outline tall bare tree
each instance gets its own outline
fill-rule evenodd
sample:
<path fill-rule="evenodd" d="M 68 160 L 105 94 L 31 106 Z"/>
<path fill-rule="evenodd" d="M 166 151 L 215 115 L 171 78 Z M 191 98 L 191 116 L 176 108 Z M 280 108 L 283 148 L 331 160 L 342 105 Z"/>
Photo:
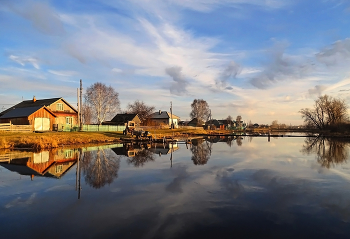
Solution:
<path fill-rule="evenodd" d="M 118 97 L 119 95 L 111 86 L 107 86 L 101 82 L 97 82 L 87 88 L 85 95 L 85 101 L 87 105 L 91 107 L 92 113 L 96 118 L 98 124 L 102 124 L 103 121 L 114 116 L 120 108 L 120 102 Z"/>
<path fill-rule="evenodd" d="M 279 124 L 278 126 L 278 122 L 279 121 L 276 120 L 272 121 L 271 128 L 276 128 L 274 129 L 278 128 Z"/>
<path fill-rule="evenodd" d="M 304 108 L 299 111 L 301 114 L 304 121 L 307 126 L 311 126 L 320 129 L 324 129 L 330 126 L 333 126 L 337 124 L 345 122 L 347 119 L 347 110 L 348 106 L 346 104 L 344 100 L 334 98 L 328 95 L 324 95 L 319 97 L 315 102 L 314 109 Z"/>
<path fill-rule="evenodd" d="M 236 127 L 241 128 L 242 126 L 242 121 L 241 123 L 242 119 L 242 118 L 239 114 L 236 118 Z"/>
<path fill-rule="evenodd" d="M 208 103 L 205 100 L 201 99 L 194 99 L 193 103 L 191 105 L 192 110 L 190 114 L 191 119 L 197 118 L 197 119 L 206 122 L 210 114 L 210 111 Z"/>
<path fill-rule="evenodd" d="M 234 120 L 233 119 L 230 114 L 226 119 L 226 120 L 230 121 Z"/>
<path fill-rule="evenodd" d="M 92 124 L 93 120 L 92 109 L 91 111 L 91 106 L 90 106 L 84 102 L 82 108 L 82 118 L 83 124 Z"/>
<path fill-rule="evenodd" d="M 129 113 L 138 114 L 139 118 L 140 118 L 141 122 L 143 122 L 147 119 L 150 114 L 152 114 L 156 107 L 147 105 L 142 101 L 137 100 L 132 103 L 129 103 L 127 107 L 127 112 Z"/>

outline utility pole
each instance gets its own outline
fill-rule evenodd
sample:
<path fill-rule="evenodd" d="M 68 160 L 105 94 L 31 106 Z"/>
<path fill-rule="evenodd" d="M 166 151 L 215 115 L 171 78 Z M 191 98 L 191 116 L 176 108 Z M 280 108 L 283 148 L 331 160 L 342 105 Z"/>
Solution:
<path fill-rule="evenodd" d="M 175 128 L 173 126 L 173 120 L 172 107 L 172 101 L 170 102 L 171 104 L 171 109 L 170 107 L 171 115 L 171 129 Z"/>
<path fill-rule="evenodd" d="M 77 103 L 78 117 L 78 122 L 80 128 L 80 110 L 81 112 L 80 104 L 79 89 L 78 87 L 77 90 Z"/>
<path fill-rule="evenodd" d="M 80 107 L 80 112 L 79 110 L 80 118 L 79 116 L 80 120 L 79 125 L 80 127 L 80 131 L 82 131 L 83 124 L 82 121 L 82 107 L 83 109 L 82 104 L 82 89 L 83 91 L 82 85 L 82 81 L 80 78 L 80 95 L 79 93 L 80 101 L 79 103 Z"/>

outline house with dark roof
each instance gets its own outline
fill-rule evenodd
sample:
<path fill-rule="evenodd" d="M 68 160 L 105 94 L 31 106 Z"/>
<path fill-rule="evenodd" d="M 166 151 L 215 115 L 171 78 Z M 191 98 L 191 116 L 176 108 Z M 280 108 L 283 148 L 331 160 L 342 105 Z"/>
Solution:
<path fill-rule="evenodd" d="M 188 126 L 199 127 L 203 126 L 204 122 L 201 120 L 197 118 L 193 118 L 192 120 L 187 123 Z"/>
<path fill-rule="evenodd" d="M 212 119 L 208 121 L 205 124 L 206 128 L 211 129 L 219 129 L 221 128 L 223 124 L 217 120 L 216 119 Z"/>
<path fill-rule="evenodd" d="M 11 122 L 12 124 L 23 125 L 33 125 L 34 130 L 52 130 L 54 125 L 60 130 L 64 128 L 71 128 L 78 125 L 78 111 L 62 98 L 57 98 L 45 99 L 37 100 L 35 97 L 31 100 L 23 101 L 0 113 L 0 123 L 6 123 Z"/>
<path fill-rule="evenodd" d="M 174 128 L 178 128 L 178 124 L 180 119 L 181 118 L 177 116 L 166 111 L 163 111 L 159 110 L 159 111 L 154 113 L 149 116 L 149 120 L 155 125 L 159 125 L 159 126 L 163 125 L 171 127 L 172 124 Z"/>
<path fill-rule="evenodd" d="M 117 114 L 111 121 L 107 121 L 103 122 L 103 124 L 108 125 L 123 125 L 125 126 L 128 122 L 129 121 L 134 121 L 136 125 L 136 126 L 140 126 L 141 122 L 140 118 L 139 118 L 138 114 L 132 114 L 127 113 L 123 114 Z"/>

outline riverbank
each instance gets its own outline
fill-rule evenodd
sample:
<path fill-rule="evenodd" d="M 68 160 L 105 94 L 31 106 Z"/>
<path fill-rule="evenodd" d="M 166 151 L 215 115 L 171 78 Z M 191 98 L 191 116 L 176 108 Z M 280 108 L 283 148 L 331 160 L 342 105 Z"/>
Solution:
<path fill-rule="evenodd" d="M 64 146 L 72 146 L 88 144 L 112 143 L 121 142 L 126 138 L 131 139 L 131 135 L 124 136 L 121 132 L 55 132 L 33 133 L 5 132 L 0 130 L 0 149 L 26 148 L 39 149 L 47 149 L 56 148 Z M 235 133 L 231 130 L 215 130 L 193 129 L 150 129 L 153 139 L 161 139 L 165 137 L 175 138 L 176 139 L 194 136 L 230 136 Z M 255 130 L 251 131 L 247 130 L 248 131 L 237 131 L 236 134 L 246 133 L 254 135 Z M 280 131 L 270 131 L 271 137 L 278 136 Z M 342 138 L 346 135 L 342 134 Z"/>
<path fill-rule="evenodd" d="M 33 133 L 7 132 L 0 131 L 0 149 L 26 148 L 39 149 L 47 149 L 56 148 L 69 145 L 76 145 L 103 143 L 122 142 L 122 138 L 130 138 L 131 134 L 126 136 L 121 133 L 123 132 L 55 132 Z M 170 129 L 155 129 L 150 131 L 152 134 L 153 138 L 157 138 L 157 139 L 170 136 L 173 137 L 177 137 L 181 135 L 191 135 L 197 133 L 199 134 L 207 132 L 204 130 L 199 130 L 177 129 L 172 130 Z"/>
<path fill-rule="evenodd" d="M 96 143 L 104 143 L 121 142 L 120 138 L 124 137 L 122 132 L 56 132 L 34 133 L 3 132 L 0 132 L 0 149 L 13 148 L 22 148 L 43 149 L 47 149 L 56 148 L 68 145 L 76 145 Z"/>

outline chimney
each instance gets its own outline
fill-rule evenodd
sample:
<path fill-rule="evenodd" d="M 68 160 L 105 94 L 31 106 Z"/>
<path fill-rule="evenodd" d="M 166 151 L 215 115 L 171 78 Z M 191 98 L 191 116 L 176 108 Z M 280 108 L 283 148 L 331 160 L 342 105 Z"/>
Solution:
<path fill-rule="evenodd" d="M 161 115 L 162 111 L 160 109 L 159 111 L 159 115 Z"/>
<path fill-rule="evenodd" d="M 33 103 L 36 102 L 36 99 L 34 95 L 33 98 Z"/>

